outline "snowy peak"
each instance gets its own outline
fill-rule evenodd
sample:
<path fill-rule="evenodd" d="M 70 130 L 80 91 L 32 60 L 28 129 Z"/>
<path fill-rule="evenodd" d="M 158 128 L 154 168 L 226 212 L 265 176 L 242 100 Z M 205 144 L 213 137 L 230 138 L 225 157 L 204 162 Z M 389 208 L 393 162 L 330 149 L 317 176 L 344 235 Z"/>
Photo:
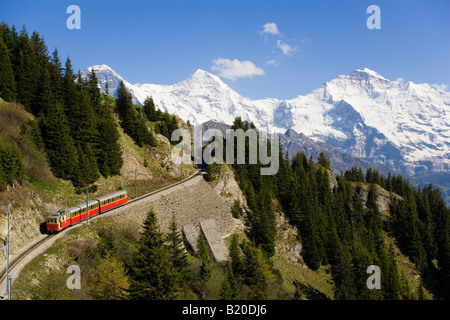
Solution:
<path fill-rule="evenodd" d="M 185 80 L 184 80 L 177 84 L 179 84 L 196 85 L 200 87 L 216 86 L 221 87 L 226 85 L 220 78 L 206 71 L 199 69 L 195 72 Z"/>
<path fill-rule="evenodd" d="M 123 81 L 125 81 L 120 75 L 111 68 L 108 66 L 104 64 L 100 65 L 95 65 L 88 68 L 82 73 L 83 75 L 94 70 L 95 74 L 96 72 L 97 77 L 99 76 L 105 79 L 109 78 L 110 79 L 119 79 Z"/>
<path fill-rule="evenodd" d="M 189 79 L 201 81 L 201 82 L 206 81 L 217 81 L 222 82 L 219 77 L 216 76 L 208 72 L 201 69 L 197 69 L 189 78 Z"/>
<path fill-rule="evenodd" d="M 384 80 L 388 80 L 386 79 L 376 72 L 370 69 L 366 68 L 362 69 L 364 70 L 358 69 L 357 69 L 349 75 L 352 76 L 357 77 L 361 77 L 361 76 L 366 78 L 371 77 L 379 78 Z"/>
<path fill-rule="evenodd" d="M 201 69 L 197 69 L 193 74 L 186 79 L 174 85 L 174 87 L 179 88 L 188 88 L 188 90 L 194 93 L 204 94 L 205 91 L 216 92 L 216 94 L 221 93 L 226 95 L 230 94 L 239 95 L 219 78 L 219 77 Z"/>
<path fill-rule="evenodd" d="M 252 121 L 258 128 L 283 133 L 292 128 L 301 136 L 322 143 L 326 143 L 353 156 L 392 168 L 399 169 L 410 175 L 418 175 L 433 172 L 450 172 L 450 93 L 435 88 L 427 84 L 415 84 L 411 82 L 392 81 L 367 68 L 357 69 L 346 75 L 341 75 L 327 82 L 309 94 L 299 96 L 290 100 L 281 100 L 270 98 L 255 100 L 243 97 L 233 90 L 217 76 L 203 70 L 198 69 L 186 79 L 171 85 L 141 84 L 132 84 L 126 81 L 107 65 L 97 65 L 87 69 L 84 74 L 93 68 L 97 74 L 102 92 L 108 82 L 110 95 L 114 95 L 121 80 L 133 96 L 133 102 L 142 105 L 147 96 L 152 96 L 157 108 L 177 115 L 185 121 L 189 120 L 194 125 L 201 124 L 209 120 L 215 119 L 229 125 L 239 116 L 244 120 Z M 296 136 L 294 132 L 288 132 L 288 135 Z"/>
<path fill-rule="evenodd" d="M 89 74 L 93 69 L 97 77 L 100 88 L 102 93 L 106 93 L 106 83 L 108 83 L 108 87 L 109 95 L 115 96 L 117 90 L 119 86 L 121 81 L 123 81 L 127 87 L 128 82 L 110 67 L 104 64 L 100 65 L 95 65 L 85 69 L 82 73 L 83 78 L 87 78 Z"/>

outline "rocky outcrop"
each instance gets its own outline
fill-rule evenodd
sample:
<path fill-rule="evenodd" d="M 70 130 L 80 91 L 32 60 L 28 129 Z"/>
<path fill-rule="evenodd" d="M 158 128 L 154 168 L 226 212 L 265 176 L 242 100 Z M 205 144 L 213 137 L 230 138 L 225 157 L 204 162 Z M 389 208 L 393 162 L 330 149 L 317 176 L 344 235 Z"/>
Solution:
<path fill-rule="evenodd" d="M 199 176 L 183 184 L 174 187 L 157 194 L 115 210 L 115 218 L 129 217 L 141 224 L 144 220 L 148 211 L 152 209 L 156 212 L 159 225 L 162 232 L 168 232 L 170 223 L 174 214 L 178 225 L 180 227 L 188 225 L 198 226 L 203 220 L 214 219 L 216 223 L 218 232 L 223 236 L 233 232 L 239 224 L 237 219 L 233 219 L 230 205 L 223 201 L 210 185 L 204 180 L 203 176 Z"/>
<path fill-rule="evenodd" d="M 229 258 L 229 254 L 228 249 L 225 243 L 220 234 L 217 230 L 217 227 L 214 219 L 208 219 L 200 222 L 200 226 L 203 233 L 206 239 L 209 248 L 215 261 L 221 262 L 222 261 L 227 261 Z"/>

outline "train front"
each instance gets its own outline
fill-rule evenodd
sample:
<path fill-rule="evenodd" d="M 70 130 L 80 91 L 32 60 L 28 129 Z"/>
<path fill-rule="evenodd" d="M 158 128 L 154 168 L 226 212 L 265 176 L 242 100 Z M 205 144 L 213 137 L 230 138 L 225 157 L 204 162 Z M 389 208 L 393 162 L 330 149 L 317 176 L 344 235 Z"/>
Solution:
<path fill-rule="evenodd" d="M 61 220 L 61 219 L 64 214 L 65 210 L 57 210 L 59 211 L 53 213 L 51 216 L 47 217 L 46 224 L 46 229 L 48 233 L 54 233 L 59 231 L 62 229 Z"/>

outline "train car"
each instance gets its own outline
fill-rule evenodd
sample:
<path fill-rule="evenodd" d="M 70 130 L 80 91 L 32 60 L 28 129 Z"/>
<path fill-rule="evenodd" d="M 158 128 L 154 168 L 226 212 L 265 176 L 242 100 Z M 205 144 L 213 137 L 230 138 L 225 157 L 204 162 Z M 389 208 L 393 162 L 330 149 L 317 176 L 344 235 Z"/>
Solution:
<path fill-rule="evenodd" d="M 50 216 L 47 219 L 46 224 L 47 232 L 51 233 L 60 231 L 61 230 L 67 227 L 71 224 L 70 221 L 70 213 L 66 210 L 58 210 L 58 211 L 54 213 Z"/>
<path fill-rule="evenodd" d="M 71 213 L 71 225 L 87 219 L 87 216 L 86 203 L 82 203 L 75 207 L 74 207 L 72 212 Z M 88 204 L 89 212 L 89 217 L 93 216 L 99 212 L 99 208 L 98 201 L 94 199 L 95 200 L 89 200 Z"/>
<path fill-rule="evenodd" d="M 127 203 L 128 200 L 127 195 L 127 191 L 122 190 L 108 195 L 97 198 L 95 200 L 99 202 L 100 210 L 99 208 L 101 214 L 102 213 L 120 205 Z"/>
<path fill-rule="evenodd" d="M 127 203 L 128 200 L 126 191 L 120 191 L 88 201 L 88 207 L 83 203 L 65 210 L 59 210 L 47 218 L 46 225 L 47 232 L 52 233 L 58 232 L 67 227 L 87 219 L 88 213 L 90 217 L 105 212 L 123 204 Z"/>

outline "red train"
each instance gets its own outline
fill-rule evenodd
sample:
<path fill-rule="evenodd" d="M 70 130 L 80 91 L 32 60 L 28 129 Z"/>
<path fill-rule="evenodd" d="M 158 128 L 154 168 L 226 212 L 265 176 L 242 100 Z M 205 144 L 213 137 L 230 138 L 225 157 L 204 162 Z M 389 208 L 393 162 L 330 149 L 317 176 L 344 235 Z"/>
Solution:
<path fill-rule="evenodd" d="M 106 212 L 111 209 L 126 203 L 128 200 L 126 191 L 120 191 L 88 201 L 88 210 L 86 210 L 86 203 L 83 203 L 65 210 L 59 210 L 47 218 L 46 225 L 47 232 L 54 233 L 66 228 L 71 225 L 78 223 L 86 219 L 89 213 L 89 217 Z"/>

